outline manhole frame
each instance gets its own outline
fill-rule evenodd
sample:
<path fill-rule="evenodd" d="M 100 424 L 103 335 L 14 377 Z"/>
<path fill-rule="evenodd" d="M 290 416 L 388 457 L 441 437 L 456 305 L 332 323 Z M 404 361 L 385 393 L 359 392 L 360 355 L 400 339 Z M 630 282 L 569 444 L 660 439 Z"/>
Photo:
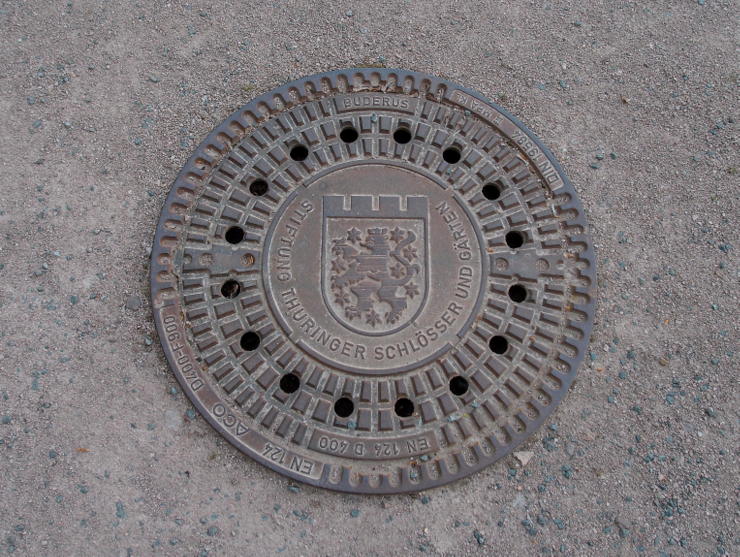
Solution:
<path fill-rule="evenodd" d="M 478 92 L 445 79 L 414 71 L 385 68 L 348 68 L 307 76 L 273 89 L 253 99 L 232 113 L 207 136 L 194 151 L 176 177 L 167 196 L 157 226 L 153 242 L 150 273 L 152 304 L 157 332 L 168 363 L 189 400 L 210 425 L 239 450 L 264 465 L 289 478 L 319 487 L 354 493 L 383 494 L 412 492 L 439 486 L 471 475 L 501 459 L 513 451 L 540 427 L 565 397 L 585 356 L 593 327 L 596 302 L 596 255 L 581 201 L 563 169 L 550 151 L 528 127 L 505 109 L 485 98 Z M 427 478 L 419 482 L 408 482 L 404 476 L 398 486 L 383 481 L 377 487 L 366 483 L 355 484 L 347 477 L 342 477 L 338 483 L 328 482 L 326 477 L 312 479 L 278 465 L 244 443 L 238 442 L 231 430 L 233 423 L 223 420 L 230 415 L 226 407 L 220 417 L 205 407 L 195 392 L 193 379 L 181 370 L 177 361 L 180 353 L 172 348 L 172 334 L 185 332 L 172 330 L 170 320 L 166 320 L 155 301 L 163 286 L 157 275 L 167 271 L 168 264 L 161 264 L 168 251 L 161 247 L 161 241 L 168 233 L 164 226 L 167 220 L 181 218 L 171 210 L 173 203 L 181 199 L 177 186 L 192 174 L 200 175 L 204 173 L 197 163 L 201 159 L 212 160 L 219 147 L 224 147 L 223 139 L 234 135 L 234 123 L 239 121 L 238 116 L 248 109 L 260 114 L 260 106 L 268 106 L 274 110 L 283 110 L 294 105 L 275 106 L 275 98 L 290 99 L 292 91 L 305 91 L 306 84 L 317 85 L 328 79 L 334 85 L 338 76 L 347 77 L 351 84 L 354 77 L 360 76 L 364 82 L 375 80 L 385 82 L 393 75 L 400 84 L 407 76 L 418 82 L 429 82 L 428 91 L 444 90 L 444 100 L 459 105 L 461 109 L 485 119 L 491 124 L 489 117 L 498 113 L 524 133 L 535 158 L 543 157 L 562 181 L 559 191 L 571 194 L 569 205 L 577 211 L 577 217 L 568 221 L 580 224 L 584 230 L 583 235 L 587 240 L 587 249 L 579 254 L 579 259 L 589 262 L 583 274 L 591 280 L 589 291 L 590 302 L 578 306 L 578 310 L 585 313 L 586 319 L 578 326 L 584 332 L 582 340 L 568 339 L 578 352 L 570 361 L 570 372 L 559 375 L 562 387 L 550 405 L 534 419 L 529 421 L 524 431 L 513 434 L 507 446 L 496 450 L 494 459 L 481 458 L 476 465 L 465 467 L 460 474 L 446 473 L 435 479 Z M 227 143 L 220 158 L 211 165 L 213 169 L 230 150 Z M 371 88 L 357 90 L 351 89 L 348 93 L 379 90 Z M 460 103 L 448 98 L 458 92 Z"/>

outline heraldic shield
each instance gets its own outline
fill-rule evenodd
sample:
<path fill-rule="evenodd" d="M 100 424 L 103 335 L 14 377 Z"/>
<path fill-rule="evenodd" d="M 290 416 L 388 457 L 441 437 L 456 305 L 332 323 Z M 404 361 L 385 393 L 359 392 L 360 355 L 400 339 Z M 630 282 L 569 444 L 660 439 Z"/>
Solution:
<path fill-rule="evenodd" d="M 403 328 L 415 318 L 423 308 L 429 291 L 428 198 L 420 196 L 325 195 L 323 199 L 323 216 L 321 277 L 323 297 L 330 312 L 336 320 L 352 331 L 365 335 L 376 336 L 391 334 Z"/>

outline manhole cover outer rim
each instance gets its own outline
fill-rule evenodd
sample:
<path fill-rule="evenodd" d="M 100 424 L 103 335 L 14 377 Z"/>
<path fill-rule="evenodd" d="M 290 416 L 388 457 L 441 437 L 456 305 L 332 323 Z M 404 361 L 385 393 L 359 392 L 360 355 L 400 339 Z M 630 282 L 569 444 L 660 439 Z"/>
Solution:
<path fill-rule="evenodd" d="M 257 461 L 282 475 L 314 486 L 351 493 L 382 494 L 413 492 L 440 486 L 459 479 L 464 479 L 508 455 L 540 428 L 567 394 L 587 351 L 594 322 L 596 303 L 596 255 L 584 209 L 578 195 L 563 168 L 551 152 L 532 131 L 513 114 L 476 91 L 446 79 L 420 72 L 391 68 L 347 68 L 316 74 L 298 79 L 259 95 L 233 112 L 200 143 L 176 177 L 165 200 L 153 240 L 150 269 L 150 286 L 155 325 L 168 363 L 189 400 L 210 425 L 238 449 Z M 236 438 L 233 433 L 202 404 L 189 380 L 178 367 L 176 353 L 171 350 L 160 310 L 164 305 L 157 301 L 159 293 L 167 288 L 166 283 L 156 277 L 161 273 L 166 273 L 169 265 L 161 262 L 169 256 L 169 250 L 162 247 L 161 241 L 167 232 L 165 225 L 169 219 L 182 220 L 172 209 L 173 203 L 183 200 L 178 185 L 193 189 L 186 177 L 205 173 L 196 165 L 199 160 L 213 160 L 212 169 L 223 157 L 214 158 L 213 153 L 227 154 L 231 144 L 222 142 L 221 137 L 232 137 L 236 127 L 243 128 L 241 116 L 246 110 L 262 115 L 261 124 L 273 115 L 305 101 L 306 85 L 311 84 L 313 98 L 321 98 L 321 83 L 329 80 L 333 94 L 337 94 L 337 78 L 341 76 L 351 85 L 346 93 L 385 92 L 375 87 L 354 88 L 353 79 L 359 77 L 364 82 L 374 79 L 384 83 L 392 76 L 400 86 L 409 77 L 415 85 L 427 82 L 425 90 L 433 100 L 444 100 L 467 110 L 465 106 L 448 98 L 454 92 L 459 91 L 497 112 L 517 126 L 540 151 L 536 156 L 544 156 L 563 182 L 559 190 L 571 195 L 568 205 L 577 215 L 566 220 L 566 224 L 582 226 L 583 232 L 572 237 L 581 240 L 588 247 L 577 256 L 589 265 L 580 272 L 589 279 L 591 285 L 587 290 L 589 302 L 574 307 L 586 316 L 578 325 L 584 336 L 580 339 L 569 338 L 569 343 L 577 349 L 575 357 L 560 356 L 569 364 L 569 371 L 558 375 L 562 385 L 556 398 L 534 419 L 528 418 L 522 432 L 510 431 L 511 442 L 504 446 L 497 446 L 493 459 L 481 454 L 476 464 L 460 466 L 454 474 L 440 461 L 441 474 L 436 478 L 427 477 L 420 481 L 412 481 L 404 469 L 399 484 L 392 484 L 381 474 L 379 483 L 370 484 L 366 475 L 359 484 L 351 481 L 349 471 L 345 472 L 338 482 L 328 481 L 329 466 L 325 466 L 321 477 L 311 478 L 278 465 Z M 289 100 L 294 91 L 302 96 L 297 102 L 278 106 L 276 99 Z M 266 118 L 259 107 L 268 107 L 269 114 Z M 477 109 L 473 114 L 490 123 Z M 419 90 L 415 87 L 411 95 L 419 97 Z M 442 99 L 435 93 L 442 90 Z"/>

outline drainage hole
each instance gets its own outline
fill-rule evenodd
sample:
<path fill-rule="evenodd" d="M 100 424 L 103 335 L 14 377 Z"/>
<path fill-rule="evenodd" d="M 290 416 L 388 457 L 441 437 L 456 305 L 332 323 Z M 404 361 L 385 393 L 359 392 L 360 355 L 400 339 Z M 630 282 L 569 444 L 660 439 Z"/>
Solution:
<path fill-rule="evenodd" d="M 221 286 L 221 294 L 226 298 L 235 298 L 240 292 L 240 286 L 238 282 L 234 280 L 228 280 Z"/>
<path fill-rule="evenodd" d="M 241 242 L 244 238 L 244 231 L 241 227 L 237 226 L 232 226 L 226 230 L 225 237 L 226 241 L 232 244 L 237 244 Z"/>
<path fill-rule="evenodd" d="M 482 191 L 485 198 L 491 200 L 495 200 L 500 197 L 502 188 L 498 184 L 490 183 L 483 186 Z"/>
<path fill-rule="evenodd" d="M 336 415 L 343 418 L 348 417 L 353 413 L 354 409 L 354 404 L 351 399 L 346 397 L 342 397 L 337 400 L 334 405 L 334 411 Z"/>
<path fill-rule="evenodd" d="M 257 349 L 260 344 L 261 339 L 257 333 L 252 331 L 248 331 L 242 335 L 240 340 L 240 344 L 243 349 L 247 351 L 252 351 Z"/>
<path fill-rule="evenodd" d="M 443 157 L 444 161 L 450 164 L 454 164 L 460 161 L 461 157 L 461 153 L 459 149 L 452 147 L 443 150 Z"/>
<path fill-rule="evenodd" d="M 525 239 L 524 234 L 518 231 L 509 231 L 505 237 L 505 241 L 508 247 L 514 249 L 521 247 L 523 244 Z"/>
<path fill-rule="evenodd" d="M 467 379 L 461 376 L 452 377 L 449 383 L 449 388 L 452 393 L 457 396 L 462 396 L 467 392 L 469 388 L 469 384 Z"/>
<path fill-rule="evenodd" d="M 297 145 L 290 149 L 290 158 L 295 161 L 302 161 L 307 158 L 309 153 L 307 147 L 303 145 Z"/>
<path fill-rule="evenodd" d="M 393 135 L 395 141 L 400 144 L 405 144 L 410 142 L 412 138 L 410 130 L 407 128 L 401 127 L 396 129 Z"/>
<path fill-rule="evenodd" d="M 502 336 L 498 335 L 492 337 L 489 341 L 489 347 L 491 351 L 497 354 L 503 354 L 507 351 L 509 343 L 507 339 Z"/>
<path fill-rule="evenodd" d="M 279 386 L 282 391 L 286 393 L 294 393 L 299 389 L 300 385 L 300 380 L 297 375 L 292 373 L 288 373 L 282 377 L 280 381 Z"/>
<path fill-rule="evenodd" d="M 509 298 L 513 301 L 518 303 L 522 302 L 526 299 L 527 295 L 527 291 L 525 287 L 519 284 L 514 284 L 509 288 L 508 293 Z"/>
<path fill-rule="evenodd" d="M 346 143 L 352 143 L 358 139 L 359 135 L 356 129 L 352 127 L 347 127 L 342 129 L 340 133 L 340 139 Z"/>
<path fill-rule="evenodd" d="M 268 190 L 268 184 L 263 180 L 256 180 L 249 185 L 249 190 L 252 195 L 258 196 L 262 196 L 266 194 Z"/>
<path fill-rule="evenodd" d="M 401 398 L 396 401 L 394 408 L 396 414 L 400 417 L 408 417 L 412 415 L 414 411 L 414 405 L 412 401 L 407 398 Z"/>

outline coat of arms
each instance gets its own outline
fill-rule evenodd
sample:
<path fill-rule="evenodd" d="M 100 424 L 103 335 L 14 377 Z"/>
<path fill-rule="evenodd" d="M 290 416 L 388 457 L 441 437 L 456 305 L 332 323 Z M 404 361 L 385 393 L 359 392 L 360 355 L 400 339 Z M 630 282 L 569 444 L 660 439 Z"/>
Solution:
<path fill-rule="evenodd" d="M 378 209 L 372 209 L 372 198 L 368 196 L 351 196 L 351 208 L 345 209 L 343 196 L 325 196 L 324 201 L 324 217 L 325 225 L 323 273 L 324 296 L 333 315 L 348 328 L 368 334 L 388 334 L 400 328 L 413 318 L 420 308 L 426 293 L 428 276 L 426 260 L 426 199 L 421 197 L 408 198 L 406 208 L 399 207 L 400 197 L 381 197 Z"/>

